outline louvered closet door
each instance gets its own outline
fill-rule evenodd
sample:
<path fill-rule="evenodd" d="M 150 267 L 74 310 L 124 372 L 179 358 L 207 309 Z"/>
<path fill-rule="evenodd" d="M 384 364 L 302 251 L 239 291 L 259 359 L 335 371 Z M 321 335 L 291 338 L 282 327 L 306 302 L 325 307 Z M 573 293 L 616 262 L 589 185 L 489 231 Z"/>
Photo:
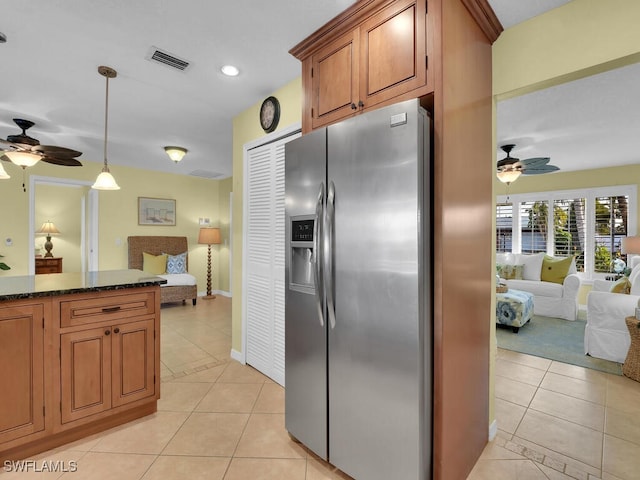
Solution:
<path fill-rule="evenodd" d="M 246 346 L 246 362 L 280 384 L 284 386 L 284 336 L 285 258 L 284 161 L 284 143 L 300 136 L 296 134 L 273 143 L 249 151 L 247 160 L 246 209 L 245 213 L 247 217 L 245 281 Z"/>

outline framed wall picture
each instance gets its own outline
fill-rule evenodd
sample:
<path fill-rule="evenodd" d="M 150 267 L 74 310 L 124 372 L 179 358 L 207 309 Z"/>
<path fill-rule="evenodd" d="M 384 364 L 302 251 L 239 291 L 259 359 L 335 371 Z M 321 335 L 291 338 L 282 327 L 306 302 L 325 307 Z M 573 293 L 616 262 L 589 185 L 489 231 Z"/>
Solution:
<path fill-rule="evenodd" d="M 163 199 L 142 197 L 138 197 L 138 225 L 176 226 L 176 200 L 172 199 Z"/>

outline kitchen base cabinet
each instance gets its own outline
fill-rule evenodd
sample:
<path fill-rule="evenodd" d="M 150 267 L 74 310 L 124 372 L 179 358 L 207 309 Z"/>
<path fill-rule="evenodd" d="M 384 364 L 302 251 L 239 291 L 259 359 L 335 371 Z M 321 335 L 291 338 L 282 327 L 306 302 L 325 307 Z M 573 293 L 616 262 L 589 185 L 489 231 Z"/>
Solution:
<path fill-rule="evenodd" d="M 147 359 L 154 358 L 154 320 L 146 320 L 105 327 L 100 327 L 61 335 L 61 420 L 64 424 L 155 395 L 155 375 L 154 362 Z"/>
<path fill-rule="evenodd" d="M 64 295 L 38 298 L 38 303 L 23 300 L 0 302 L 0 380 L 3 391 L 0 397 L 0 460 L 17 460 L 155 412 L 159 393 L 159 353 L 160 287 L 146 287 Z"/>
<path fill-rule="evenodd" d="M 0 308 L 0 383 L 2 390 L 0 397 L 0 444 L 22 438 L 26 438 L 45 429 L 44 369 L 44 304 L 17 304 L 17 305 Z"/>

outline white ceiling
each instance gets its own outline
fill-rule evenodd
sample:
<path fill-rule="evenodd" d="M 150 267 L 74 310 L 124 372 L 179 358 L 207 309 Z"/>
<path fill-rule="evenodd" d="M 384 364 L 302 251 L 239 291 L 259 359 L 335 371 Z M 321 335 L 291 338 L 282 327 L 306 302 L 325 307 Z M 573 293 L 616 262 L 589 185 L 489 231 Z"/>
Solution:
<path fill-rule="evenodd" d="M 96 70 L 101 64 L 118 70 L 118 77 L 110 81 L 108 163 L 188 175 L 200 170 L 200 175 L 228 177 L 232 172 L 232 118 L 299 75 L 301 66 L 288 50 L 351 4 L 353 0 L 272 0 L 268 2 L 245 0 L 222 2 L 202 0 L 3 0 L 0 4 L 0 29 L 7 37 L 7 43 L 0 45 L 0 93 L 0 138 L 19 133 L 11 118 L 25 118 L 37 123 L 28 133 L 44 144 L 63 146 L 84 152 L 79 160 L 103 161 L 105 80 Z M 598 120 L 611 131 L 616 118 L 603 118 L 605 106 L 613 108 L 622 84 L 605 97 L 583 94 L 571 104 L 574 83 L 499 103 L 498 110 L 498 144 L 513 142 L 519 144 L 514 153 L 522 158 L 550 153 L 553 162 L 565 170 L 571 169 L 567 152 L 577 155 L 588 139 L 599 142 L 610 153 L 615 146 L 610 135 L 598 138 Z M 560 5 L 569 0 L 488 0 L 505 28 Z M 154 46 L 192 63 L 186 73 L 148 61 L 144 58 Z M 170 161 L 161 147 L 174 144 L 189 149 L 187 156 L 177 165 Z M 225 63 L 235 64 L 242 73 L 236 78 L 224 77 L 218 70 Z M 627 121 L 624 112 L 634 113 L 625 95 L 617 115 Z M 563 140 L 574 147 L 561 150 L 550 142 Z M 576 132 L 581 135 L 578 144 L 571 138 Z M 586 162 L 586 156 L 579 154 L 579 162 Z M 570 103 L 561 107 L 558 98 Z"/>

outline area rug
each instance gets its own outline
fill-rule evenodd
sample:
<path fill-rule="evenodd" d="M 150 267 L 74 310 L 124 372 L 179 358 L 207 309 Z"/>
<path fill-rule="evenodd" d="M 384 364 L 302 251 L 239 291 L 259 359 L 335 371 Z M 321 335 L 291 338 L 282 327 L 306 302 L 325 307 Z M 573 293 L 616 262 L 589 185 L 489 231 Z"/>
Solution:
<path fill-rule="evenodd" d="M 579 366 L 614 374 L 622 375 L 621 364 L 592 357 L 584 354 L 584 331 L 586 323 L 584 320 L 569 321 L 561 319 L 535 315 L 529 322 L 519 329 L 519 333 L 513 333 L 510 327 L 504 328 L 500 326 L 496 327 L 497 344 L 499 348 L 515 351 Z"/>

